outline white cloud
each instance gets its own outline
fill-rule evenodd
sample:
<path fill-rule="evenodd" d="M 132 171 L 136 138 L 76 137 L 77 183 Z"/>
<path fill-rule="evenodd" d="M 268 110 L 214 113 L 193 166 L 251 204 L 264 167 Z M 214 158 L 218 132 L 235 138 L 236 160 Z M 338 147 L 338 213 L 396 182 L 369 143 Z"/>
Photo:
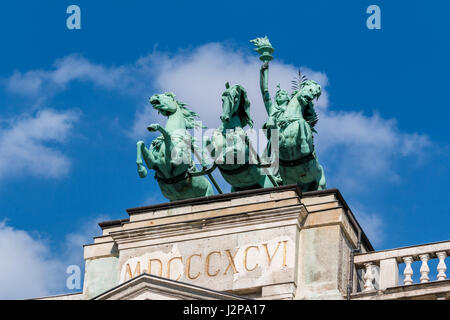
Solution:
<path fill-rule="evenodd" d="M 320 120 L 317 127 L 319 133 L 316 137 L 317 148 L 320 158 L 328 163 L 328 176 L 332 175 L 335 186 L 351 191 L 359 191 L 366 190 L 371 187 L 370 181 L 376 179 L 377 182 L 388 181 L 397 181 L 401 179 L 396 166 L 398 159 L 409 157 L 414 161 L 423 156 L 425 149 L 431 145 L 428 136 L 416 133 L 410 133 L 400 132 L 394 119 L 383 119 L 377 114 L 368 117 L 360 112 L 334 112 L 326 110 L 320 113 Z"/>
<path fill-rule="evenodd" d="M 54 290 L 59 286 L 59 282 L 64 281 L 63 278 L 57 271 L 61 266 L 59 262 L 51 257 L 51 252 L 46 242 L 40 239 L 33 238 L 30 234 L 22 230 L 18 230 L 8 226 L 4 221 L 0 223 L 0 250 L 2 257 L 0 267 L 0 299 L 18 299 L 45 296 Z"/>
<path fill-rule="evenodd" d="M 248 91 L 257 125 L 262 125 L 265 120 L 265 110 L 261 102 L 258 83 L 258 79 L 260 63 L 255 54 L 251 56 L 237 49 L 228 47 L 219 43 L 210 43 L 197 48 L 191 51 L 185 50 L 173 56 L 159 52 L 155 52 L 139 59 L 133 64 L 117 66 L 106 66 L 91 62 L 80 55 L 75 54 L 56 60 L 51 69 L 45 70 L 40 69 L 24 72 L 16 71 L 9 78 L 4 81 L 8 90 L 13 93 L 28 96 L 34 99 L 35 105 L 41 104 L 48 98 L 60 91 L 66 89 L 68 84 L 73 81 L 89 82 L 102 88 L 133 95 L 144 101 L 137 111 L 136 116 L 136 122 L 130 135 L 134 137 L 145 134 L 148 122 L 157 115 L 148 103 L 145 98 L 152 95 L 155 88 L 160 92 L 171 91 L 175 92 L 178 98 L 185 101 L 194 110 L 198 112 L 207 126 L 216 127 L 219 123 L 219 116 L 221 109 L 221 94 L 227 81 L 232 84 L 241 83 Z M 270 67 L 270 85 L 273 89 L 279 82 L 283 88 L 291 89 L 291 80 L 297 75 L 298 70 L 295 66 L 274 61 Z M 325 87 L 329 83 L 325 74 L 301 67 L 302 72 Z M 325 90 L 317 104 L 319 108 L 325 108 L 328 104 L 328 94 Z"/>
<path fill-rule="evenodd" d="M 197 48 L 191 51 L 182 51 L 172 56 L 156 52 L 139 60 L 137 64 L 152 74 L 154 85 L 159 92 L 172 91 L 176 94 L 177 98 L 187 103 L 191 109 L 197 112 L 204 123 L 209 127 L 213 128 L 219 125 L 219 118 L 221 111 L 221 95 L 225 88 L 225 82 L 243 85 L 247 91 L 251 105 L 251 112 L 257 127 L 261 127 L 266 120 L 267 116 L 261 97 L 259 86 L 259 69 L 261 64 L 256 55 L 249 55 L 237 49 L 231 48 L 219 43 L 210 43 Z M 270 65 L 269 87 L 274 89 L 279 82 L 282 88 L 291 89 L 291 80 L 298 75 L 298 67 L 273 61 Z M 315 80 L 323 86 L 328 85 L 328 79 L 324 73 L 313 71 L 305 67 L 301 67 L 302 72 L 310 78 Z M 325 91 L 318 103 L 319 108 L 325 108 L 328 104 L 328 95 Z M 148 110 L 152 108 L 149 104 L 144 106 L 142 114 L 151 114 Z M 143 129 L 135 128 L 135 133 Z M 141 120 L 140 113 L 136 119 Z"/>
<path fill-rule="evenodd" d="M 79 112 L 73 111 L 60 112 L 48 109 L 45 109 L 32 116 L 24 114 L 13 119 L 3 119 L 3 124 L 0 128 L 0 178 L 7 176 L 29 174 L 42 177 L 50 178 L 54 178 L 65 175 L 68 171 L 70 167 L 70 161 L 66 156 L 56 149 L 54 145 L 66 142 L 74 123 L 79 119 Z"/>
<path fill-rule="evenodd" d="M 299 67 L 274 60 L 270 63 L 269 86 L 274 96 L 277 82 L 283 88 L 290 89 L 292 79 L 296 76 L 298 68 L 310 79 L 317 81 L 323 88 L 323 93 L 316 105 L 319 114 L 318 133 L 315 141 L 321 159 L 328 163 L 334 160 L 329 176 L 338 186 L 353 190 L 360 189 L 362 180 L 373 178 L 380 179 L 380 173 L 388 180 L 394 181 L 400 179 L 393 169 L 393 161 L 397 158 L 409 156 L 417 157 L 423 154 L 423 150 L 431 144 L 427 136 L 417 133 L 407 133 L 399 131 L 395 119 L 385 119 L 377 114 L 367 116 L 360 112 L 337 112 L 329 109 L 328 79 L 325 73 L 312 70 L 306 67 Z M 191 109 L 197 112 L 208 127 L 213 128 L 219 125 L 219 116 L 221 112 L 221 94 L 227 81 L 231 84 L 241 83 L 246 89 L 251 103 L 251 113 L 255 120 L 255 127 L 259 129 L 268 118 L 263 105 L 259 87 L 259 70 L 261 63 L 255 55 L 218 43 L 210 43 L 189 51 L 181 51 L 174 55 L 165 54 L 157 52 L 139 60 L 136 64 L 144 73 L 151 72 L 155 88 L 158 92 L 173 91 L 179 99 L 187 103 Z M 140 140 L 147 135 L 146 126 L 152 121 L 164 121 L 163 117 L 156 114 L 150 105 L 146 104 L 138 109 L 132 137 Z"/>
<path fill-rule="evenodd" d="M 320 123 L 318 127 L 320 134 L 318 138 L 323 149 L 333 148 L 337 145 L 342 146 L 365 147 L 369 146 L 376 149 L 396 151 L 399 155 L 406 156 L 419 152 L 430 143 L 428 137 L 414 133 L 412 134 L 400 132 L 396 125 L 396 121 L 392 119 L 383 119 L 378 114 L 368 117 L 359 112 L 324 112 L 324 117 L 320 119 Z"/>
<path fill-rule="evenodd" d="M 65 89 L 68 83 L 75 80 L 80 81 L 88 81 L 105 88 L 109 89 L 123 87 L 127 87 L 131 80 L 128 73 L 129 69 L 127 66 L 115 67 L 106 67 L 102 65 L 93 63 L 79 55 L 71 55 L 55 61 L 52 69 L 48 70 L 33 70 L 23 73 L 15 71 L 12 76 L 6 79 L 6 88 L 13 93 L 27 95 L 34 97 L 43 96 L 45 97 L 50 96 L 59 91 Z"/>
<path fill-rule="evenodd" d="M 204 124 L 211 128 L 218 127 L 221 110 L 221 94 L 227 81 L 231 84 L 241 83 L 246 89 L 251 103 L 251 113 L 255 121 L 255 128 L 260 128 L 267 118 L 259 90 L 259 74 L 260 62 L 255 53 L 219 43 L 209 43 L 193 49 L 177 51 L 174 55 L 156 51 L 139 59 L 133 64 L 118 66 L 105 66 L 93 63 L 78 55 L 72 55 L 57 61 L 51 70 L 36 70 L 23 73 L 17 72 L 7 80 L 9 90 L 16 93 L 36 95 L 47 88 L 54 93 L 65 88 L 70 81 L 87 81 L 106 89 L 115 89 L 119 92 L 129 94 L 142 101 L 137 107 L 134 124 L 128 135 L 134 139 L 148 138 L 147 125 L 153 122 L 162 122 L 166 120 L 156 113 L 144 98 L 156 93 L 172 91 L 193 110 L 197 112 Z M 346 191 L 356 192 L 369 189 L 376 183 L 399 181 L 401 176 L 397 172 L 399 160 L 408 158 L 408 163 L 425 155 L 424 150 L 432 144 L 426 135 L 415 132 L 404 132 L 399 129 L 394 119 L 385 119 L 380 114 L 367 115 L 356 110 L 352 112 L 336 111 L 340 107 L 329 108 L 328 79 L 325 73 L 300 66 L 301 71 L 310 79 L 316 80 L 323 88 L 323 93 L 316 105 L 320 119 L 317 128 L 319 133 L 315 142 L 321 163 L 325 165 L 325 172 L 329 187 L 337 187 Z M 283 88 L 290 89 L 292 80 L 297 74 L 298 66 L 285 63 L 277 57 L 270 64 L 269 86 L 273 97 L 277 82 Z"/>
<path fill-rule="evenodd" d="M 348 192 L 357 192 L 369 190 L 376 183 L 384 183 L 401 180 L 396 171 L 396 160 L 407 157 L 414 159 L 423 155 L 425 148 L 431 145 L 429 138 L 424 134 L 403 132 L 399 130 L 395 119 L 385 119 L 378 114 L 368 115 L 356 111 L 352 112 L 334 111 L 329 109 L 328 79 L 325 73 L 316 71 L 300 66 L 301 71 L 310 79 L 317 81 L 323 88 L 323 93 L 316 105 L 320 119 L 315 143 L 319 154 L 321 163 L 325 165 L 325 173 L 330 187 L 337 187 Z M 219 126 L 219 116 L 221 112 L 221 96 L 225 82 L 242 84 L 246 88 L 251 104 L 251 113 L 255 120 L 255 127 L 260 128 L 267 118 L 259 90 L 259 69 L 261 63 L 256 56 L 218 43 L 207 44 L 190 51 L 182 51 L 174 55 L 154 53 L 142 59 L 136 64 L 154 76 L 153 82 L 157 92 L 173 91 L 179 99 L 187 103 L 189 107 L 198 113 L 205 124 L 213 128 Z M 280 83 L 282 88 L 290 89 L 292 80 L 297 74 L 299 67 L 274 60 L 270 64 L 269 86 L 274 96 L 276 84 Z M 366 233 L 375 245 L 380 245 L 384 239 L 382 220 L 378 214 L 359 212 L 358 217 Z M 147 135 L 145 128 L 152 121 L 164 121 L 162 117 L 157 115 L 148 104 L 138 109 L 133 132 L 134 138 L 141 139 Z"/>
<path fill-rule="evenodd" d="M 220 43 L 209 43 L 190 50 L 181 50 L 175 54 L 168 54 L 156 51 L 139 59 L 135 63 L 117 66 L 106 66 L 94 63 L 79 55 L 73 54 L 56 61 L 50 70 L 33 70 L 22 73 L 17 71 L 6 81 L 8 90 L 20 94 L 41 94 L 44 88 L 64 89 L 70 81 L 86 81 L 107 89 L 120 89 L 120 91 L 147 97 L 156 92 L 172 91 L 192 109 L 200 114 L 202 120 L 210 127 L 216 127 L 219 123 L 219 117 L 221 110 L 221 96 L 225 82 L 242 84 L 246 89 L 252 104 L 251 111 L 259 128 L 267 118 L 259 90 L 259 70 L 261 62 L 257 58 L 256 54 Z M 292 80 L 296 75 L 299 68 L 307 77 L 316 81 L 323 87 L 323 93 L 316 105 L 320 114 L 319 127 L 321 131 L 320 137 L 322 148 L 327 148 L 331 145 L 373 145 L 378 144 L 384 148 L 395 149 L 402 155 L 409 155 L 420 150 L 429 143 L 428 138 L 418 133 L 404 134 L 397 129 L 395 120 L 384 119 L 377 114 L 369 117 L 359 112 L 338 112 L 328 111 L 329 95 L 326 89 L 329 84 L 327 76 L 324 72 L 315 71 L 303 66 L 298 67 L 275 59 L 270 65 L 269 86 L 274 94 L 276 84 L 280 83 L 282 88 L 290 89 Z M 157 116 L 147 101 L 143 101 L 142 105 L 137 108 L 136 124 L 142 125 L 146 118 Z M 135 128 L 134 132 L 141 131 Z"/>
<path fill-rule="evenodd" d="M 116 66 L 106 66 L 102 64 L 92 62 L 78 54 L 72 54 L 55 61 L 51 68 L 47 69 L 39 69 L 23 72 L 16 70 L 10 77 L 1 79 L 1 82 L 10 93 L 30 98 L 34 108 L 40 108 L 44 105 L 55 95 L 67 89 L 72 82 L 80 82 L 89 83 L 99 88 L 112 91 L 117 94 L 125 94 L 135 97 L 141 101 L 148 97 L 152 87 L 154 77 L 153 68 L 149 70 L 147 66 L 143 63 L 144 59 L 138 59 L 136 63 Z"/>
<path fill-rule="evenodd" d="M 83 279 L 84 273 L 83 244 L 93 243 L 93 237 L 100 235 L 101 231 L 97 223 L 109 219 L 106 215 L 101 215 L 77 225 L 77 229 L 65 236 L 61 244 L 42 239 L 38 234 L 16 229 L 7 225 L 5 221 L 0 221 L 0 250 L 2 254 L 2 260 L 0 264 L 0 299 L 20 299 L 40 297 L 71 292 L 66 286 L 66 280 L 69 275 L 65 273 L 69 265 L 78 265 L 81 269 L 81 283 Z M 80 288 L 73 291 L 81 291 Z"/>
<path fill-rule="evenodd" d="M 221 94 L 227 81 L 231 84 L 241 83 L 246 89 L 251 103 L 251 113 L 254 118 L 256 128 L 260 128 L 267 118 L 259 90 L 259 74 L 260 62 L 255 53 L 219 43 L 209 43 L 196 48 L 178 51 L 175 55 L 156 51 L 131 64 L 118 66 L 105 66 L 93 63 L 78 55 L 72 55 L 56 61 L 51 70 L 35 70 L 24 73 L 17 72 L 7 80 L 10 91 L 35 94 L 44 88 L 63 89 L 71 81 L 89 81 L 98 86 L 108 89 L 115 89 L 143 100 L 136 110 L 134 127 L 126 132 L 134 139 L 143 139 L 149 135 L 145 128 L 152 122 L 160 122 L 166 120 L 156 113 L 146 100 L 151 94 L 172 91 L 193 110 L 197 112 L 204 124 L 211 128 L 219 126 L 221 109 Z M 326 173 L 340 187 L 350 189 L 361 188 L 361 179 L 383 175 L 389 180 L 394 181 L 400 178 L 393 168 L 393 161 L 398 158 L 410 156 L 417 157 L 423 155 L 423 150 L 431 144 L 427 136 L 419 133 L 406 133 L 399 130 L 394 119 L 385 119 L 376 114 L 369 116 L 359 112 L 346 112 L 329 110 L 328 78 L 325 73 L 284 63 L 278 58 L 270 63 L 269 86 L 273 95 L 279 82 L 282 88 L 290 89 L 292 79 L 296 76 L 298 68 L 309 78 L 317 81 L 323 88 L 323 93 L 316 105 L 320 118 L 316 140 L 317 149 L 320 156 L 328 166 Z"/>

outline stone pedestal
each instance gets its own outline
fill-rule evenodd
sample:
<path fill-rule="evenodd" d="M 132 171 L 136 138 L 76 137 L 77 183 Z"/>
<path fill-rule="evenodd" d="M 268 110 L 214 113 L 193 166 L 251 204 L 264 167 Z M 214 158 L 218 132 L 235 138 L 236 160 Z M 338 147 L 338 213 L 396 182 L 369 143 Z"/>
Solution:
<path fill-rule="evenodd" d="M 94 238 L 94 244 L 85 245 L 86 268 L 83 294 L 85 299 L 91 299 L 144 273 L 216 291 L 257 299 L 343 299 L 346 294 L 350 269 L 350 251 L 357 246 L 359 225 L 337 189 L 302 194 L 295 185 L 275 188 L 268 188 L 173 202 L 127 210 L 129 219 L 103 222 L 99 224 L 103 231 L 102 235 Z M 362 232 L 362 252 L 374 250 Z"/>

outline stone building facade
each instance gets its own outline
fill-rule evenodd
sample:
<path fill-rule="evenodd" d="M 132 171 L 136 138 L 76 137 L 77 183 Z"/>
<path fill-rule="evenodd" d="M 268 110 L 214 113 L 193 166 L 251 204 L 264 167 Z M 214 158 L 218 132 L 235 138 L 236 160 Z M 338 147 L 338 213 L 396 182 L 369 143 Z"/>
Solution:
<path fill-rule="evenodd" d="M 223 299 L 381 299 L 450 299 L 450 282 L 446 276 L 446 258 L 450 251 L 450 241 L 381 251 L 375 251 L 338 189 L 302 193 L 295 185 L 225 194 L 128 209 L 129 217 L 125 219 L 101 222 L 102 234 L 94 238 L 94 243 L 84 246 L 85 271 L 83 292 L 39 299 Z M 416 279 L 413 268 L 420 261 L 420 279 Z M 437 260 L 435 271 L 429 265 L 429 260 Z"/>

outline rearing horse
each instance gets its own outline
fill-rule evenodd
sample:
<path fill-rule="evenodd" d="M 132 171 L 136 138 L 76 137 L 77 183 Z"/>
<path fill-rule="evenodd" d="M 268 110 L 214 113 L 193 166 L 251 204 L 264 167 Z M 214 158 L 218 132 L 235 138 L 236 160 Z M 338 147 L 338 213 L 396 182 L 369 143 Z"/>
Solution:
<path fill-rule="evenodd" d="M 260 86 L 263 99 L 266 110 L 269 116 L 268 120 L 264 126 L 267 129 L 277 129 L 279 137 L 279 149 L 271 152 L 278 152 L 279 158 L 279 173 L 282 179 L 284 185 L 291 184 L 296 184 L 300 187 L 302 191 L 309 191 L 322 190 L 326 188 L 326 182 L 324 172 L 322 167 L 319 163 L 315 151 L 313 140 L 313 127 L 317 121 L 317 116 L 314 110 L 313 100 L 319 98 L 321 94 L 321 88 L 319 84 L 311 80 L 307 80 L 299 74 L 299 80 L 294 91 L 291 95 L 285 90 L 279 89 L 276 94 L 274 103 L 272 103 L 268 88 L 268 71 L 269 65 L 266 61 L 262 66 L 260 72 Z"/>
<path fill-rule="evenodd" d="M 191 157 L 191 144 L 193 139 L 186 129 L 191 129 L 200 124 L 193 119 L 197 115 L 192 111 L 186 108 L 184 103 L 176 100 L 174 93 L 165 93 L 163 94 L 155 94 L 150 99 L 150 103 L 159 113 L 168 118 L 165 129 L 158 124 L 151 124 L 147 129 L 152 132 L 159 131 L 162 135 L 153 140 L 149 149 L 146 148 L 143 141 L 137 142 L 137 160 L 136 160 L 139 176 L 142 178 L 146 177 L 147 171 L 143 164 L 142 157 L 144 160 L 148 169 L 156 170 L 155 177 L 164 196 L 172 201 L 204 196 L 213 195 L 213 190 L 211 185 L 205 177 L 201 176 L 192 176 L 191 173 L 197 171 Z"/>
<path fill-rule="evenodd" d="M 302 191 L 322 190 L 326 188 L 325 176 L 322 167 L 319 163 L 315 151 L 313 140 L 313 133 L 311 126 L 305 118 L 305 115 L 310 113 L 313 108 L 313 100 L 318 99 L 321 93 L 321 87 L 314 81 L 308 80 L 303 82 L 301 88 L 294 93 L 286 106 L 275 111 L 272 115 L 279 131 L 279 171 L 284 184 L 288 184 L 295 183 L 299 185 Z"/>
<path fill-rule="evenodd" d="M 211 138 L 206 144 L 223 177 L 231 186 L 231 192 L 237 191 L 268 187 L 274 186 L 267 175 L 263 174 L 261 169 L 255 160 L 250 162 L 251 156 L 249 145 L 249 140 L 243 129 L 248 125 L 253 128 L 253 122 L 250 117 L 250 103 L 247 97 L 246 90 L 240 85 L 234 85 L 230 87 L 227 82 L 226 89 L 222 95 L 222 114 L 220 118 L 222 122 L 219 128 L 215 130 Z"/>

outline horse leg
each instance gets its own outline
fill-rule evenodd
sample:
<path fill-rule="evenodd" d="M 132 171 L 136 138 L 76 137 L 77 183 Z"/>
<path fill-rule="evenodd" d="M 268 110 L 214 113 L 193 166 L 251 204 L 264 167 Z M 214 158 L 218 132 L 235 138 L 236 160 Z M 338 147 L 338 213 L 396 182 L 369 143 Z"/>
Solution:
<path fill-rule="evenodd" d="M 142 160 L 143 154 L 145 155 L 149 154 L 149 152 L 147 148 L 145 147 L 145 143 L 142 141 L 138 141 L 137 144 L 137 159 L 136 161 L 138 173 L 141 178 L 145 178 L 147 175 L 147 169 L 143 166 L 143 162 Z"/>
<path fill-rule="evenodd" d="M 147 128 L 150 132 L 154 132 L 159 131 L 162 135 L 163 136 L 166 150 L 165 153 L 165 162 L 168 167 L 173 161 L 172 155 L 173 147 L 174 147 L 172 141 L 169 131 L 168 133 L 165 128 L 158 124 L 153 124 L 147 127 Z M 170 168 L 167 169 L 170 170 Z"/>

